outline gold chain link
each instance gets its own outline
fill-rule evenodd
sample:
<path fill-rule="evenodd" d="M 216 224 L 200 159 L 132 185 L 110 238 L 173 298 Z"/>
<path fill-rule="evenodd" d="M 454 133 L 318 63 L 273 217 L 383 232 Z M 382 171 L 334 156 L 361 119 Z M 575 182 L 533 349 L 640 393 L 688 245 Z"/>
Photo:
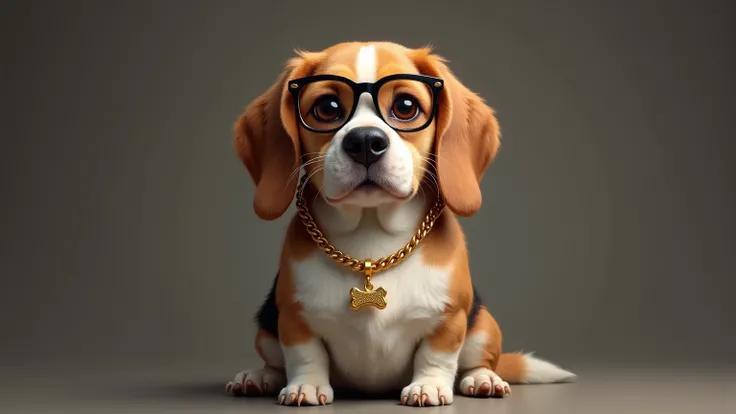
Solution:
<path fill-rule="evenodd" d="M 374 260 L 370 259 L 360 260 L 355 259 L 337 249 L 330 243 L 319 229 L 309 211 L 303 196 L 303 192 L 306 185 L 307 174 L 300 179 L 296 202 L 297 211 L 308 233 L 321 250 L 332 260 L 356 272 L 363 272 L 367 270 L 364 264 L 369 263 L 373 269 L 366 274 L 382 271 L 392 267 L 400 263 L 410 255 L 424 238 L 430 233 L 436 220 L 441 214 L 445 206 L 441 196 L 428 212 L 412 237 L 404 246 L 392 255 Z"/>

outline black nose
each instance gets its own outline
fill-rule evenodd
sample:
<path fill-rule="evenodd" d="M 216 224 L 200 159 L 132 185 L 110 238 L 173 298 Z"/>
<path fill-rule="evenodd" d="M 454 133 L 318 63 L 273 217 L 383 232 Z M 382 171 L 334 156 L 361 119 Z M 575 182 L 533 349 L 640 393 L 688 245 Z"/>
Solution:
<path fill-rule="evenodd" d="M 379 160 L 389 147 L 389 139 L 385 132 L 381 129 L 377 127 L 354 127 L 344 138 L 342 144 L 343 150 L 355 161 L 367 167 Z"/>

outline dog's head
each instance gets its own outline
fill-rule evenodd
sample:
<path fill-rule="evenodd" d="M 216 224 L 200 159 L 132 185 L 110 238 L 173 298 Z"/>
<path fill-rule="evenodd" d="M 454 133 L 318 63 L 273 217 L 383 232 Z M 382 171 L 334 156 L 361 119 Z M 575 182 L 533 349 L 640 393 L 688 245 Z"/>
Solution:
<path fill-rule="evenodd" d="M 304 168 L 312 184 L 327 202 L 338 207 L 350 205 L 368 208 L 387 203 L 402 203 L 416 195 L 423 183 L 439 191 L 452 211 L 461 216 L 471 216 L 481 205 L 480 179 L 499 148 L 499 128 L 492 109 L 458 80 L 447 67 L 444 60 L 427 48 L 411 49 L 389 42 L 365 43 L 341 43 L 317 53 L 301 52 L 287 63 L 284 71 L 273 86 L 248 106 L 235 124 L 235 141 L 237 152 L 257 185 L 254 203 L 255 213 L 263 219 L 270 220 L 280 217 L 292 202 L 296 190 L 300 168 Z"/>

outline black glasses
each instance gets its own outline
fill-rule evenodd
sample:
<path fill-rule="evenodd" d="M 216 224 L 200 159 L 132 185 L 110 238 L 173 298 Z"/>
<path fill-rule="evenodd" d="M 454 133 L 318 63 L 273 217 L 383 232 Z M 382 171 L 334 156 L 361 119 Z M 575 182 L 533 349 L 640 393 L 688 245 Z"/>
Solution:
<path fill-rule="evenodd" d="M 302 125 L 307 129 L 314 132 L 325 133 L 335 132 L 347 123 L 354 114 L 361 96 L 365 93 L 369 93 L 381 119 L 395 130 L 403 132 L 414 132 L 424 129 L 431 123 L 437 108 L 437 97 L 443 87 L 442 79 L 423 75 L 409 74 L 397 74 L 382 78 L 374 83 L 357 83 L 347 78 L 335 75 L 317 75 L 288 81 L 288 87 L 293 97 L 297 115 Z"/>

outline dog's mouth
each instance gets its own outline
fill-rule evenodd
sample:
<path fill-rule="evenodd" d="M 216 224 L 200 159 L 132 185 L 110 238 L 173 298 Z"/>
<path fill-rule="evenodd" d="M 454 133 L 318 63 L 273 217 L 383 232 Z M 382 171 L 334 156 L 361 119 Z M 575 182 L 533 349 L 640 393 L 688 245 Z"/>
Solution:
<path fill-rule="evenodd" d="M 380 190 L 384 189 L 380 185 L 369 179 L 367 179 L 354 188 L 352 191 L 373 191 Z"/>
<path fill-rule="evenodd" d="M 331 197 L 327 199 L 330 203 L 336 203 L 354 201 L 361 205 L 367 202 L 372 205 L 371 201 L 379 202 L 380 201 L 402 201 L 411 197 L 411 194 L 408 195 L 402 194 L 397 190 L 390 187 L 382 185 L 370 179 L 367 179 L 362 182 L 335 199 Z"/>

